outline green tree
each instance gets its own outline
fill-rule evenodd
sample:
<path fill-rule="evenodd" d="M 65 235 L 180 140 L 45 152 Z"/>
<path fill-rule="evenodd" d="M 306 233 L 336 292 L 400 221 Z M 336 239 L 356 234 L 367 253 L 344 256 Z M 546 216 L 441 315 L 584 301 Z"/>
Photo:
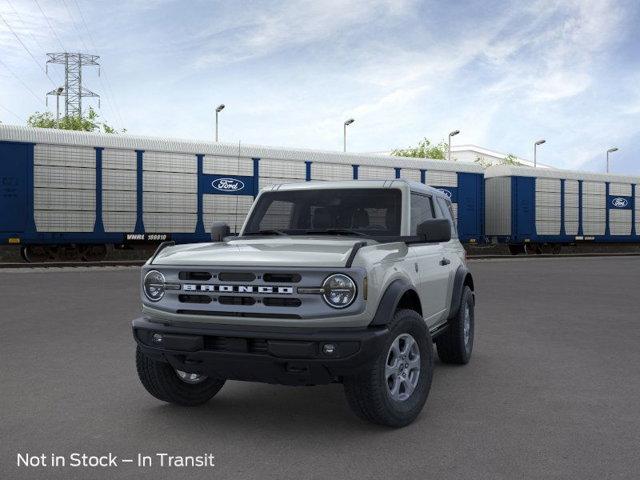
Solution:
<path fill-rule="evenodd" d="M 434 146 L 426 137 L 423 140 L 419 141 L 417 147 L 410 147 L 406 149 L 396 149 L 391 152 L 392 155 L 397 156 L 420 158 L 426 158 L 442 160 L 447 160 L 447 155 L 448 145 L 443 141 Z"/>
<path fill-rule="evenodd" d="M 87 113 L 81 117 L 71 116 L 63 116 L 58 122 L 51 112 L 36 112 L 28 118 L 27 123 L 30 126 L 40 128 L 48 128 L 94 132 L 115 133 L 119 133 L 116 129 L 110 126 L 105 122 L 100 120 L 99 115 L 94 109 L 90 107 Z M 126 133 L 126 129 L 122 129 L 122 133 Z"/>
<path fill-rule="evenodd" d="M 513 154 L 509 153 L 508 155 L 494 163 L 493 161 L 484 158 L 479 156 L 475 159 L 475 163 L 479 164 L 484 168 L 490 167 L 494 165 L 501 165 L 520 166 L 524 165 L 516 159 L 518 158 Z"/>
<path fill-rule="evenodd" d="M 519 166 L 524 165 L 516 159 L 518 158 L 513 154 L 509 153 L 500 163 L 504 165 L 508 165 Z"/>

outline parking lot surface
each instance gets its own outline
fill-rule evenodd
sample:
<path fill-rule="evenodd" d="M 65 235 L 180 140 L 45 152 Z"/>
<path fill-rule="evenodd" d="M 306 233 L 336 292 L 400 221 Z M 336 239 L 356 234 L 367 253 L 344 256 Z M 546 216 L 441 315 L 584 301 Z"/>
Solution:
<path fill-rule="evenodd" d="M 402 479 L 637 479 L 640 474 L 640 315 L 639 303 L 640 257 L 621 258 L 517 259 L 477 261 L 470 264 L 477 285 L 476 340 L 472 363 L 460 368 L 437 363 L 431 393 L 423 412 L 415 423 L 399 431 L 363 423 L 349 411 L 340 385 L 302 388 L 228 382 L 218 396 L 203 407 L 188 409 L 162 404 L 144 391 L 136 376 L 130 320 L 139 314 L 138 268 L 0 272 L 0 479 L 144 478 L 321 479 L 369 478 Z M 215 467 L 137 467 L 133 464 L 107 468 L 17 468 L 17 453 L 69 455 L 73 452 L 100 455 L 110 452 L 122 458 L 164 452 L 174 455 L 215 454 Z"/>

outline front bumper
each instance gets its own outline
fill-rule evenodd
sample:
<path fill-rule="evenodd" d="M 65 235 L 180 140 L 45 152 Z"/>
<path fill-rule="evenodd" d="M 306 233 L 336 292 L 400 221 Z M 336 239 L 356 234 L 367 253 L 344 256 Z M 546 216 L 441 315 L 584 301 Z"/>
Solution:
<path fill-rule="evenodd" d="M 377 357 L 389 333 L 386 327 L 358 329 L 331 329 L 271 328 L 226 326 L 206 327 L 201 325 L 185 326 L 171 326 L 139 318 L 132 322 L 134 338 L 144 354 L 157 360 L 169 362 L 175 369 L 220 378 L 290 385 L 313 385 L 339 382 L 344 377 L 358 373 L 368 362 Z M 333 345 L 333 353 L 327 353 L 325 348 L 328 344 Z"/>

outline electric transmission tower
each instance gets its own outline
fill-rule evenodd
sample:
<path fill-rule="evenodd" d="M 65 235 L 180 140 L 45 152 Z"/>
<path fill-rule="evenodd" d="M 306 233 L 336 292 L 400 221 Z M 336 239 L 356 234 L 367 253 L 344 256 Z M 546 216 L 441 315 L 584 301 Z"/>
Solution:
<path fill-rule="evenodd" d="M 86 97 L 93 97 L 98 98 L 98 106 L 100 106 L 100 100 L 99 95 L 84 87 L 82 83 L 82 68 L 86 66 L 98 66 L 98 76 L 100 72 L 98 60 L 100 56 L 78 53 L 66 53 L 48 53 L 47 68 L 49 63 L 56 64 L 62 64 L 65 68 L 65 84 L 62 91 L 59 88 L 47 93 L 47 95 L 55 95 L 59 98 L 62 93 L 65 98 L 65 116 L 71 116 L 82 117 L 82 99 Z"/>

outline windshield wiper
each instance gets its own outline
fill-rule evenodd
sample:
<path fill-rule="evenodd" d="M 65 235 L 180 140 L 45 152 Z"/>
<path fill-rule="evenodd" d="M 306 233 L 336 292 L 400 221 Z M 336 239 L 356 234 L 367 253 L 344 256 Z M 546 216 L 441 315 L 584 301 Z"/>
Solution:
<path fill-rule="evenodd" d="M 253 232 L 248 232 L 244 233 L 245 236 L 256 235 L 272 235 L 287 236 L 287 233 L 284 232 L 280 230 L 270 229 L 264 229 L 266 230 L 261 230 Z"/>
<path fill-rule="evenodd" d="M 364 237 L 370 236 L 364 233 L 349 229 L 343 228 L 331 228 L 333 229 L 317 230 L 307 230 L 303 233 L 308 234 L 318 234 L 339 235 L 352 235 Z"/>

